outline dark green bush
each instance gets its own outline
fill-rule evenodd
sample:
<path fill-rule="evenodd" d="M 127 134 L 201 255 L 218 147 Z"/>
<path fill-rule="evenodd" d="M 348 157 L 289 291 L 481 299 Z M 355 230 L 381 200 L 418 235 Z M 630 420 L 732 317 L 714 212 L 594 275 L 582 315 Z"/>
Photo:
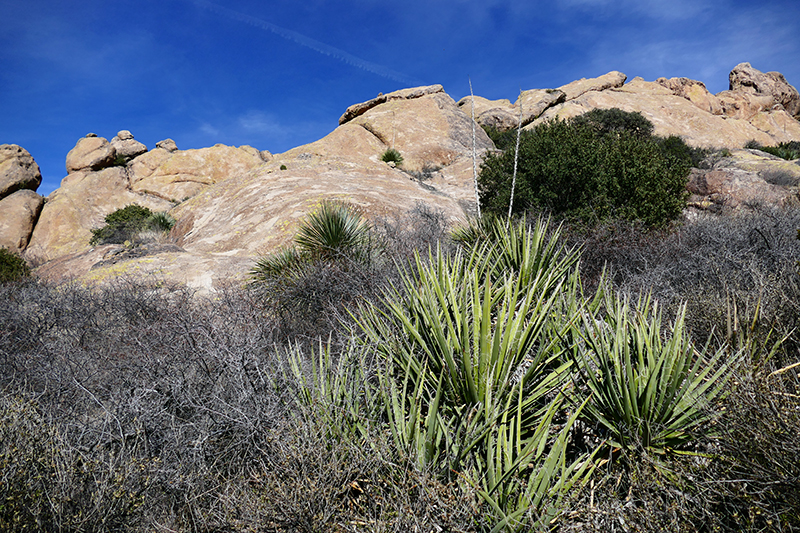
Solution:
<path fill-rule="evenodd" d="M 106 226 L 92 231 L 91 245 L 106 244 L 121 244 L 127 241 L 136 241 L 140 233 L 147 231 L 165 232 L 170 230 L 176 222 L 169 214 L 160 212 L 154 213 L 148 208 L 132 204 L 115 211 L 105 217 Z"/>
<path fill-rule="evenodd" d="M 613 218 L 643 221 L 648 227 L 663 226 L 681 215 L 687 194 L 685 186 L 691 163 L 679 138 L 660 140 L 649 135 L 646 119 L 638 114 L 626 114 L 618 110 L 597 111 L 569 121 L 555 120 L 538 125 L 534 130 L 522 132 L 513 212 L 520 213 L 530 209 L 550 211 L 553 215 L 593 222 Z M 484 160 L 479 177 L 480 199 L 483 211 L 501 216 L 508 212 L 514 163 L 514 149 L 498 154 L 491 154 Z"/>
<path fill-rule="evenodd" d="M 653 124 L 639 112 L 626 112 L 616 108 L 609 109 L 594 109 L 582 115 L 573 118 L 572 123 L 581 126 L 589 126 L 599 133 L 604 135 L 611 133 L 630 133 L 645 137 L 651 137 L 654 128 Z"/>
<path fill-rule="evenodd" d="M 30 275 L 30 270 L 25 260 L 20 256 L 11 252 L 4 248 L 0 247 L 0 283 L 10 282 L 19 280 Z"/>
<path fill-rule="evenodd" d="M 786 160 L 793 160 L 800 159 L 800 142 L 796 141 L 793 141 L 781 143 L 776 146 L 764 146 L 754 140 L 750 140 L 745 146 L 745 148 L 756 149 L 766 152 Z"/>

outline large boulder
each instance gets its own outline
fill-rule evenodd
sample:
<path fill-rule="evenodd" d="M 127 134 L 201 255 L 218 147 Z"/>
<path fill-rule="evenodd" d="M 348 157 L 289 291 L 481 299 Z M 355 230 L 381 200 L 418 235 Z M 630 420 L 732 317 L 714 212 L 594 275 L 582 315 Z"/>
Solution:
<path fill-rule="evenodd" d="M 91 170 L 98 170 L 110 166 L 114 163 L 116 156 L 116 150 L 112 144 L 102 137 L 98 137 L 94 134 L 88 134 L 87 136 L 79 140 L 75 147 L 68 154 L 66 160 L 66 168 L 68 173 Z"/>
<path fill-rule="evenodd" d="M 657 79 L 656 82 L 672 91 L 674 95 L 682 97 L 690 101 L 697 107 L 714 115 L 719 115 L 723 114 L 723 107 L 718 97 L 710 93 L 703 82 L 698 81 L 683 77 L 675 77 L 668 79 L 663 77 Z"/>
<path fill-rule="evenodd" d="M 518 127 L 521 121 L 522 126 L 527 125 L 540 116 L 544 111 L 553 106 L 564 101 L 566 97 L 565 93 L 556 89 L 533 89 L 521 92 L 514 104 L 505 99 L 492 101 L 479 97 L 466 96 L 460 100 L 457 105 L 467 114 L 471 116 L 474 104 L 476 122 L 483 127 L 488 127 L 501 131 L 506 131 Z"/>
<path fill-rule="evenodd" d="M 262 154 L 257 150 L 248 146 L 237 148 L 219 144 L 209 148 L 182 150 L 170 150 L 159 147 L 136 158 L 128 164 L 130 183 L 130 187 L 133 192 L 150 195 L 175 202 L 183 201 L 196 195 L 207 186 L 229 178 L 241 175 L 264 163 Z"/>
<path fill-rule="evenodd" d="M 800 95 L 795 87 L 789 84 L 780 72 L 770 72 L 764 73 L 754 68 L 748 63 L 740 63 L 731 72 L 729 76 L 729 90 L 741 93 L 751 93 L 756 95 L 767 96 L 771 98 L 774 104 L 779 104 L 793 117 L 800 118 Z"/>
<path fill-rule="evenodd" d="M 0 149 L 0 199 L 5 197 L 20 189 L 29 189 L 35 191 L 41 183 L 42 176 L 38 166 L 29 152 L 20 146 L 13 144 L 1 144 Z"/>
<path fill-rule="evenodd" d="M 0 200 L 0 246 L 16 253 L 23 252 L 26 248 L 45 200 L 31 189 L 20 189 Z"/>
<path fill-rule="evenodd" d="M 626 75 L 618 71 L 612 71 L 601 76 L 594 78 L 582 78 L 560 87 L 557 89 L 565 94 L 565 100 L 573 100 L 588 92 L 595 92 L 618 88 L 622 87 L 627 79 Z"/>

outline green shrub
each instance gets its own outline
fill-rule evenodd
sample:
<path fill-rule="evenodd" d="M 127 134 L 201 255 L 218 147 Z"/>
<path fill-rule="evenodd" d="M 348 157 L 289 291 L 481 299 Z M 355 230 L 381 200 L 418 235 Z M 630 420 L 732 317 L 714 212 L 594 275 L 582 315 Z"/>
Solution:
<path fill-rule="evenodd" d="M 92 231 L 91 245 L 106 244 L 119 244 L 129 241 L 136 242 L 139 238 L 141 233 L 146 231 L 167 232 L 175 225 L 175 219 L 165 212 L 153 213 L 149 208 L 133 204 L 114 211 L 105 217 L 106 226 Z"/>
<path fill-rule="evenodd" d="M 4 248 L 0 247 L 0 283 L 15 281 L 19 280 L 30 275 L 30 269 L 24 259 L 20 256 L 11 252 Z"/>
<path fill-rule="evenodd" d="M 589 126 L 599 133 L 604 135 L 611 133 L 630 133 L 645 137 L 651 137 L 654 128 L 653 124 L 639 112 L 626 112 L 616 108 L 609 109 L 595 109 L 576 117 L 572 120 L 573 124 L 581 126 Z"/>
<path fill-rule="evenodd" d="M 750 140 L 745 146 L 745 148 L 756 149 L 776 156 L 788 160 L 793 160 L 800 159 L 800 142 L 796 141 L 793 141 L 781 143 L 776 146 L 764 146 L 754 140 Z"/>
<path fill-rule="evenodd" d="M 611 218 L 639 220 L 652 227 L 665 225 L 681 215 L 687 195 L 685 187 L 691 163 L 688 158 L 675 154 L 683 151 L 679 139 L 660 140 L 651 136 L 644 118 L 637 114 L 623 114 L 617 110 L 606 110 L 568 121 L 550 121 L 522 133 L 513 213 L 520 213 L 530 209 L 549 211 L 554 215 L 594 222 Z M 502 216 L 508 212 L 514 163 L 514 149 L 498 154 L 491 154 L 484 160 L 479 177 L 479 189 L 482 210 Z"/>
<path fill-rule="evenodd" d="M 393 148 L 388 148 L 381 156 L 381 161 L 388 162 L 386 163 L 393 162 L 398 165 L 402 164 L 403 160 L 404 160 L 401 154 L 397 150 Z"/>

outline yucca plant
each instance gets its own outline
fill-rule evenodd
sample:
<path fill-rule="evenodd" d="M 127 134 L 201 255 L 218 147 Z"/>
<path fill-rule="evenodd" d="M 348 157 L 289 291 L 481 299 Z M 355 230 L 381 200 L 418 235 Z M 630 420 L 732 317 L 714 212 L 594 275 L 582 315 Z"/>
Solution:
<path fill-rule="evenodd" d="M 373 365 L 366 360 L 366 352 L 351 341 L 337 358 L 333 357 L 330 344 L 320 342 L 315 352 L 308 358 L 296 344 L 287 350 L 288 371 L 284 369 L 284 379 L 296 387 L 295 394 L 290 395 L 301 417 L 314 417 L 322 422 L 329 432 L 328 437 L 340 440 L 365 439 L 369 442 L 370 428 L 379 417 L 379 394 L 369 370 Z"/>
<path fill-rule="evenodd" d="M 499 529 L 517 529 L 519 518 L 532 508 L 555 507 L 562 493 L 585 474 L 590 464 L 586 455 L 566 461 L 567 436 L 575 415 L 567 420 L 558 436 L 552 430 L 554 417 L 561 415 L 571 362 L 563 363 L 559 340 L 579 307 L 580 284 L 575 264 L 578 258 L 544 239 L 548 223 L 540 220 L 533 229 L 516 226 L 492 242 L 483 242 L 449 257 L 439 249 L 424 260 L 417 254 L 415 268 L 403 274 L 401 286 L 392 288 L 382 306 L 371 305 L 361 309 L 358 322 L 369 344 L 385 359 L 385 369 L 380 373 L 381 396 L 395 445 L 413 456 L 421 467 L 435 467 L 445 474 L 455 472 L 477 488 L 496 513 Z"/>
<path fill-rule="evenodd" d="M 302 272 L 303 266 L 314 261 L 334 262 L 338 260 L 364 262 L 368 262 L 378 247 L 371 237 L 369 225 L 356 213 L 343 204 L 324 200 L 319 210 L 311 213 L 301 223 L 294 240 L 295 246 L 284 248 L 273 254 L 259 259 L 250 274 L 254 282 L 264 282 L 291 278 Z"/>
<path fill-rule="evenodd" d="M 605 316 L 583 309 L 581 321 L 573 327 L 566 344 L 591 399 L 582 415 L 605 432 L 609 446 L 626 449 L 643 449 L 660 454 L 679 450 L 699 435 L 710 431 L 708 423 L 713 417 L 713 403 L 725 395 L 739 357 L 738 353 L 730 354 L 723 348 L 713 352 L 708 343 L 698 351 L 688 334 L 685 323 L 685 306 L 679 310 L 668 334 L 663 331 L 659 307 L 648 297 L 641 297 L 633 307 L 627 298 L 617 298 L 608 291 L 604 297 Z"/>

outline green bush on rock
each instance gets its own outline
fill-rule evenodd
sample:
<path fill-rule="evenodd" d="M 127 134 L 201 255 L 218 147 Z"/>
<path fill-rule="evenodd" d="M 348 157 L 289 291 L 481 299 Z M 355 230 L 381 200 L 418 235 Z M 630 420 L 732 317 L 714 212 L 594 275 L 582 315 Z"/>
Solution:
<path fill-rule="evenodd" d="M 548 211 L 554 215 L 592 222 L 612 218 L 640 220 L 649 226 L 663 226 L 680 216 L 687 196 L 685 188 L 688 173 L 693 161 L 693 152 L 677 136 L 665 140 L 651 135 L 652 125 L 639 114 L 612 109 L 594 111 L 567 121 L 556 120 L 543 123 L 531 130 L 522 132 L 519 151 L 516 189 L 512 212 L 519 213 L 532 209 Z M 515 155 L 512 149 L 489 155 L 483 162 L 479 177 L 479 191 L 482 210 L 501 216 L 507 213 L 511 195 L 511 186 Z"/>
<path fill-rule="evenodd" d="M 153 213 L 149 208 L 133 204 L 114 211 L 105 217 L 106 226 L 92 231 L 91 245 L 108 244 L 121 244 L 127 241 L 135 242 L 141 239 L 142 233 L 149 231 L 162 232 L 168 232 L 175 225 L 175 220 L 169 214 L 162 212 Z"/>
<path fill-rule="evenodd" d="M 0 246 L 0 283 L 10 282 L 19 280 L 30 275 L 30 269 L 25 260 L 20 256 Z"/>

